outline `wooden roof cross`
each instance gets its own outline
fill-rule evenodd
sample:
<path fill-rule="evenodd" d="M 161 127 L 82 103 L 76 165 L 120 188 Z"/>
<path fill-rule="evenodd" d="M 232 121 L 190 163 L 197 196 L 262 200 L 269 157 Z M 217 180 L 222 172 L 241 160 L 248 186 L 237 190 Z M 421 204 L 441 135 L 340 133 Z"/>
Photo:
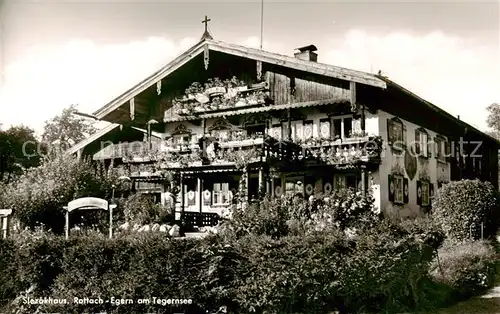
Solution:
<path fill-rule="evenodd" d="M 208 30 L 208 22 L 212 20 L 211 19 L 207 19 L 209 18 L 205 15 L 205 19 L 201 22 L 205 24 L 205 32 L 209 31 Z"/>
<path fill-rule="evenodd" d="M 208 40 L 213 39 L 213 38 L 208 30 L 208 22 L 212 20 L 208 18 L 209 17 L 205 15 L 205 19 L 201 22 L 204 24 L 205 24 L 205 30 L 203 35 L 202 36 L 201 40 L 210 39 Z"/>

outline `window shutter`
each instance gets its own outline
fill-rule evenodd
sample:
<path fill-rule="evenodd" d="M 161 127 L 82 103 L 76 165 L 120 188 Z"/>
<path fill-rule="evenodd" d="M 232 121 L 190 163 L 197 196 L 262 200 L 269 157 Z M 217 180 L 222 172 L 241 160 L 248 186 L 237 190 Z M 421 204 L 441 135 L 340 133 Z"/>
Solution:
<path fill-rule="evenodd" d="M 417 205 L 421 205 L 422 203 L 422 188 L 421 181 L 417 181 L 416 183 L 417 189 Z"/>
<path fill-rule="evenodd" d="M 445 153 L 447 157 L 445 158 L 448 160 L 449 160 L 451 153 L 451 146 L 450 142 L 446 141 L 448 142 L 445 142 Z"/>
<path fill-rule="evenodd" d="M 406 147 L 407 136 L 406 133 L 407 132 L 405 124 L 401 122 L 402 128 L 402 137 L 403 135 L 402 141 Z"/>
<path fill-rule="evenodd" d="M 391 119 L 387 119 L 387 136 L 389 144 L 390 145 L 394 142 L 393 139 L 393 121 Z"/>
<path fill-rule="evenodd" d="M 394 202 L 395 187 L 394 184 L 392 175 L 388 175 L 388 182 L 389 196 L 389 200 L 390 202 Z"/>
<path fill-rule="evenodd" d="M 442 142 L 440 138 L 434 137 L 434 157 L 437 158 L 441 155 L 442 151 Z"/>
<path fill-rule="evenodd" d="M 407 178 L 404 178 L 403 181 L 403 200 L 406 205 L 409 201 L 409 182 Z"/>
<path fill-rule="evenodd" d="M 429 204 L 432 205 L 432 201 L 434 196 L 434 185 L 433 183 L 429 183 Z"/>
<path fill-rule="evenodd" d="M 424 135 L 426 136 L 427 142 L 427 152 L 426 157 L 432 157 L 433 151 L 432 146 L 433 148 L 433 142 L 429 136 L 428 134 Z"/>

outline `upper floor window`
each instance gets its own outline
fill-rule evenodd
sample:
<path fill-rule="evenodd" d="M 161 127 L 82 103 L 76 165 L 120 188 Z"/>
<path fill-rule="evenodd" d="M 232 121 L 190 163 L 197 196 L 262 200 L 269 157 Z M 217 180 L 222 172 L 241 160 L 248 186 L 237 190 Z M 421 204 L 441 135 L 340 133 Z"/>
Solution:
<path fill-rule="evenodd" d="M 427 158 L 429 157 L 429 153 L 428 144 L 429 146 L 428 138 L 428 134 L 425 129 L 420 128 L 415 131 L 415 144 L 414 146 L 415 150 L 415 154 L 420 157 L 424 157 Z"/>
<path fill-rule="evenodd" d="M 440 136 L 436 136 L 434 140 L 435 144 L 435 156 L 439 162 L 446 162 L 446 154 L 448 154 L 447 149 L 448 151 L 448 144 L 445 139 Z"/>
<path fill-rule="evenodd" d="M 191 134 L 179 134 L 173 136 L 173 144 L 175 145 L 179 145 L 186 144 L 190 143 L 191 139 Z"/>
<path fill-rule="evenodd" d="M 332 124 L 331 133 L 331 138 L 334 139 L 342 139 L 351 137 L 353 129 L 353 118 L 351 117 L 333 117 L 331 120 L 331 126 Z"/>
<path fill-rule="evenodd" d="M 395 117 L 387 120 L 387 125 L 388 141 L 392 148 L 400 149 L 404 149 L 406 145 L 406 132 L 405 127 L 402 121 Z"/>
<path fill-rule="evenodd" d="M 185 145 L 190 143 L 192 139 L 192 130 L 187 128 L 182 124 L 179 124 L 172 133 L 172 141 L 174 145 Z"/>
<path fill-rule="evenodd" d="M 246 132 L 248 136 L 262 136 L 265 134 L 266 130 L 266 125 L 264 124 L 256 124 L 252 125 L 249 125 L 245 126 Z"/>

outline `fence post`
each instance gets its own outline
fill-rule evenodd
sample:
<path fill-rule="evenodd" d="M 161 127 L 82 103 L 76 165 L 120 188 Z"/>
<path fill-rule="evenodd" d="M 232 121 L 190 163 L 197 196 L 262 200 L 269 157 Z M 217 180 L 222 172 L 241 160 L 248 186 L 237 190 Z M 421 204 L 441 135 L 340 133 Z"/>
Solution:
<path fill-rule="evenodd" d="M 484 224 L 485 223 L 481 222 L 481 240 L 483 240 L 484 230 Z"/>
<path fill-rule="evenodd" d="M 0 229 L 1 235 L 4 239 L 7 238 L 9 231 L 9 217 L 12 213 L 12 209 L 0 209 Z"/>

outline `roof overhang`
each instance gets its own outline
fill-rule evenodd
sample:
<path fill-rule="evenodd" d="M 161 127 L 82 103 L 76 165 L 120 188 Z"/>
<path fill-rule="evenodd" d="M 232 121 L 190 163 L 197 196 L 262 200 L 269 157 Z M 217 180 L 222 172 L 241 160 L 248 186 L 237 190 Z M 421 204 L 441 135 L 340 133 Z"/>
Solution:
<path fill-rule="evenodd" d="M 373 74 L 363 72 L 320 63 L 302 60 L 289 56 L 282 55 L 261 50 L 213 40 L 206 39 L 201 41 L 173 60 L 165 66 L 138 84 L 99 109 L 94 114 L 98 119 L 102 119 L 106 116 L 149 88 L 200 54 L 206 49 L 255 60 L 288 68 L 320 75 L 372 86 L 385 89 L 387 86 L 385 82 Z"/>
<path fill-rule="evenodd" d="M 394 88 L 405 94 L 406 94 L 415 99 L 438 114 L 447 119 L 454 122 L 457 125 L 472 131 L 479 134 L 492 141 L 496 144 L 500 146 L 500 141 L 497 139 L 489 135 L 469 124 L 455 117 L 449 113 L 428 101 L 424 99 L 391 80 L 386 77 L 379 75 L 376 76 L 385 82 L 386 82 L 387 86 Z"/>

